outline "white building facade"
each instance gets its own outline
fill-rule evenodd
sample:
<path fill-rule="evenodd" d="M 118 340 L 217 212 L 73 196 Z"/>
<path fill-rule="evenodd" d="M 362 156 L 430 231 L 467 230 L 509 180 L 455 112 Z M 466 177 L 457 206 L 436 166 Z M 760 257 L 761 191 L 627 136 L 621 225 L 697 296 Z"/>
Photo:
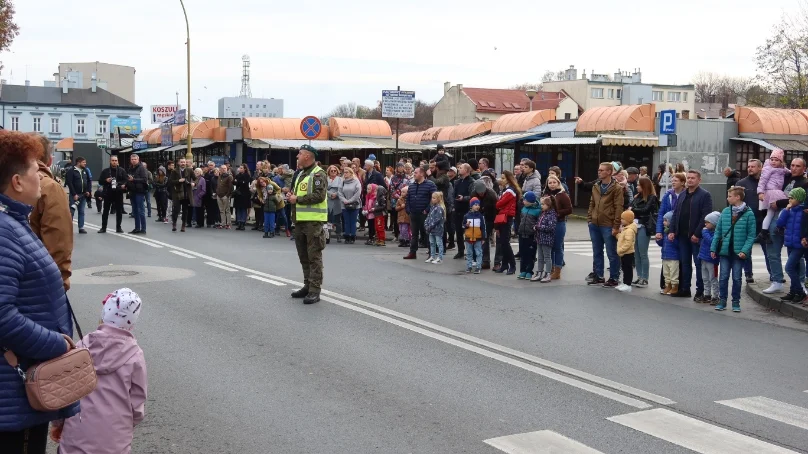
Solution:
<path fill-rule="evenodd" d="M 283 99 L 267 98 L 224 97 L 219 99 L 218 104 L 218 118 L 283 118 Z"/>

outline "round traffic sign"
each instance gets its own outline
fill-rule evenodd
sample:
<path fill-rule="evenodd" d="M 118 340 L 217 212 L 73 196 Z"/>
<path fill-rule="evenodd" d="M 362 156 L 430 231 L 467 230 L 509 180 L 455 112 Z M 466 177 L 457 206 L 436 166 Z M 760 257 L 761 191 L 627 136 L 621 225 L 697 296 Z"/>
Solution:
<path fill-rule="evenodd" d="M 316 139 L 320 134 L 322 130 L 322 126 L 320 121 L 317 117 L 313 116 L 307 116 L 301 121 L 300 128 L 302 135 L 308 139 Z"/>

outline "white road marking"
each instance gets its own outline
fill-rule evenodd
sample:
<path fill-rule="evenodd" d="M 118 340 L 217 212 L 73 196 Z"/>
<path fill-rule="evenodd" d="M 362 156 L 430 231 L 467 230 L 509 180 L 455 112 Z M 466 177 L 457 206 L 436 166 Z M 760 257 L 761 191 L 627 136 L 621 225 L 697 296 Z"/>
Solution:
<path fill-rule="evenodd" d="M 120 234 L 112 232 L 107 232 L 107 234 L 118 236 L 125 237 L 129 239 L 149 246 L 155 248 L 162 248 L 164 247 L 141 239 L 128 234 Z M 95 225 L 85 222 L 85 227 L 100 229 L 100 226 Z M 73 221 L 73 225 L 77 225 L 77 221 Z"/>
<path fill-rule="evenodd" d="M 272 284 L 278 286 L 285 286 L 286 284 L 273 280 L 258 276 L 254 275 L 249 275 L 246 277 L 250 278 L 264 282 Z"/>
<path fill-rule="evenodd" d="M 808 409 L 760 396 L 752 397 L 720 401 L 716 401 L 716 403 L 757 415 L 797 427 L 808 430 Z"/>
<path fill-rule="evenodd" d="M 471 343 L 477 344 L 496 351 L 570 375 L 637 397 L 663 405 L 671 405 L 677 402 L 664 397 L 566 366 L 506 347 L 438 325 L 395 311 L 344 295 L 326 290 L 322 290 L 320 295 L 327 295 L 347 301 L 354 304 L 340 302 L 334 303 L 352 310 L 360 311 L 369 315 L 379 312 L 458 338 Z M 245 272 L 250 273 L 254 278 L 261 277 L 295 286 L 302 286 L 302 283 L 282 277 L 261 272 L 200 253 L 149 238 L 148 240 L 162 246 L 189 254 L 193 254 L 197 257 Z M 572 379 L 564 375 L 554 374 L 560 381 L 572 380 L 584 386 L 580 388 L 625 404 L 627 397 L 589 384 Z M 637 408 L 649 408 L 650 406 L 638 400 L 631 399 Z M 518 367 L 529 366 L 511 358 L 506 359 L 518 363 Z M 535 368 L 550 375 L 554 373 L 543 369 Z M 356 306 L 364 307 L 376 312 L 366 311 Z M 335 302 L 328 298 L 326 301 Z M 431 330 L 426 333 L 434 334 Z M 489 354 L 489 350 L 482 350 Z M 123 236 L 125 238 L 132 239 L 131 237 Z M 388 317 L 383 318 L 387 322 Z"/>
<path fill-rule="evenodd" d="M 651 408 L 651 405 L 644 402 L 567 376 L 538 367 L 502 354 L 496 353 L 476 346 L 420 327 L 385 315 L 350 304 L 322 294 L 327 292 L 321 291 L 321 299 L 337 305 L 372 317 L 457 347 L 522 369 L 551 379 L 610 399 L 640 409 Z"/>
<path fill-rule="evenodd" d="M 653 409 L 606 418 L 611 421 L 703 454 L 783 454 L 796 452 L 787 449 L 692 418 L 661 408 Z"/>
<path fill-rule="evenodd" d="M 603 453 L 553 431 L 544 430 L 539 431 L 506 436 L 484 440 L 485 443 L 509 454 L 555 454 L 559 453 L 570 454 L 603 454 Z"/>
<path fill-rule="evenodd" d="M 195 256 L 181 252 L 175 250 L 171 250 L 170 252 L 183 257 L 193 259 L 198 257 L 195 257 Z"/>
<path fill-rule="evenodd" d="M 232 268 L 222 265 L 212 262 L 207 262 L 204 263 L 206 264 L 226 271 L 235 272 L 239 270 Z"/>

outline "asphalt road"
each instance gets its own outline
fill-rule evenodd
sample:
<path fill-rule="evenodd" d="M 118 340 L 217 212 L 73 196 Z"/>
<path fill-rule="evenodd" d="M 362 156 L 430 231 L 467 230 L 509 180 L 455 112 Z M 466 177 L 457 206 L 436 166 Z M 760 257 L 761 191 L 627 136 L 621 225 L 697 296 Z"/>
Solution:
<path fill-rule="evenodd" d="M 288 296 L 302 278 L 293 243 L 286 238 L 262 239 L 260 233 L 195 229 L 182 234 L 150 219 L 147 237 L 94 233 L 101 217 L 88 213 L 89 233 L 75 239 L 73 288 L 68 294 L 86 331 L 97 322 L 101 299 L 113 289 L 127 285 L 142 295 L 145 306 L 135 332 L 146 354 L 149 376 L 147 416 L 136 432 L 134 453 L 415 453 L 582 452 L 629 453 L 808 452 L 808 364 L 805 359 L 808 325 L 764 312 L 744 299 L 742 314 L 718 313 L 695 303 L 662 297 L 652 287 L 629 294 L 586 286 L 582 280 L 591 267 L 591 257 L 570 251 L 562 282 L 541 285 L 495 274 L 464 275 L 464 261 L 447 260 L 441 266 L 400 259 L 406 250 L 331 243 L 325 250 L 325 300 L 309 307 Z M 98 277 L 91 273 L 111 271 L 132 276 Z"/>

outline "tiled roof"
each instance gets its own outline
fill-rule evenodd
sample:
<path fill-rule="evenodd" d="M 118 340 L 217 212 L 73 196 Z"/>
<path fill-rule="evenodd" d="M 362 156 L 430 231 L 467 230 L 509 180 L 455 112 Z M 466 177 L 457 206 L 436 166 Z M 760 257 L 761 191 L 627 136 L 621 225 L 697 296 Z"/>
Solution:
<path fill-rule="evenodd" d="M 68 93 L 64 94 L 61 87 L 24 86 L 16 85 L 3 85 L 0 95 L 0 102 L 10 104 L 58 106 L 71 106 L 117 108 L 126 109 L 141 110 L 141 107 L 103 89 L 98 87 L 95 93 L 90 89 L 69 88 Z"/>
<path fill-rule="evenodd" d="M 507 113 L 524 112 L 529 110 L 530 102 L 524 90 L 499 89 L 477 88 L 464 87 L 462 90 L 471 101 L 475 103 L 477 112 L 486 112 Z M 558 107 L 559 102 L 567 96 L 562 92 L 538 92 L 533 101 L 533 110 L 553 109 Z"/>

